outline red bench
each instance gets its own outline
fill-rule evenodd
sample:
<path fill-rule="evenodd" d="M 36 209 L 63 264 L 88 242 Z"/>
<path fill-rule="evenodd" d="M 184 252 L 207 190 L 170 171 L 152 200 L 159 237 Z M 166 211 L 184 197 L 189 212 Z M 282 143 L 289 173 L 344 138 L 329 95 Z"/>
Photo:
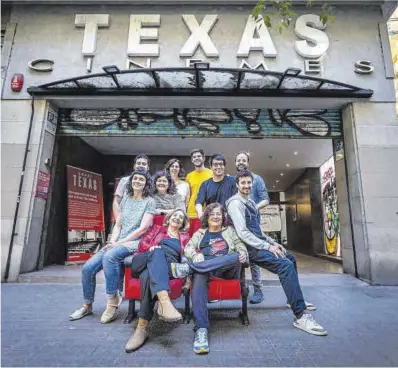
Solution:
<path fill-rule="evenodd" d="M 249 325 L 247 306 L 247 297 L 250 289 L 246 286 L 245 273 L 245 267 L 242 268 L 240 279 L 226 280 L 218 278 L 211 278 L 209 284 L 209 289 L 208 300 L 227 300 L 242 299 L 242 309 L 239 314 L 244 325 Z M 131 257 L 126 257 L 125 264 L 125 299 L 129 300 L 128 314 L 124 322 L 129 324 L 136 317 L 135 306 L 135 301 L 140 299 L 140 280 L 132 277 L 131 270 Z M 184 322 L 189 323 L 191 318 L 190 303 L 189 297 L 190 295 L 190 288 L 183 288 L 185 280 L 181 279 L 172 279 L 169 281 L 171 290 L 169 294 L 172 300 L 178 299 L 183 293 L 185 297 Z M 189 232 L 190 237 L 201 227 L 200 220 L 191 218 Z M 154 220 L 154 224 L 163 225 L 164 216 L 155 216 Z"/>

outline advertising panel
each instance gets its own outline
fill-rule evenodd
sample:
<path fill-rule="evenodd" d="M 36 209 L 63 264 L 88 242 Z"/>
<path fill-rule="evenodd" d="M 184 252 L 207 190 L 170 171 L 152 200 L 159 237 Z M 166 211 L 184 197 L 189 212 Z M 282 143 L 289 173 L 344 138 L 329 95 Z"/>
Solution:
<path fill-rule="evenodd" d="M 333 156 L 320 167 L 321 174 L 321 182 L 323 215 L 324 223 L 325 254 L 334 256 L 341 257 L 340 231 L 339 226 L 339 214 L 337 204 L 337 195 L 335 171 L 334 159 Z"/>
<path fill-rule="evenodd" d="M 102 175 L 82 169 L 70 166 L 67 166 L 68 215 L 68 262 L 85 261 L 89 259 L 101 246 L 103 237 L 103 231 L 105 230 L 104 219 Z"/>

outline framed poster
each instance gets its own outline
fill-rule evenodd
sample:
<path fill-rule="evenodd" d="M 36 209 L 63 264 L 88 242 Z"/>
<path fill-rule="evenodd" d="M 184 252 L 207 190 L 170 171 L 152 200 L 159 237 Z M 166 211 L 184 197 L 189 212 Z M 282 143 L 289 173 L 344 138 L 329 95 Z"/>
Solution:
<path fill-rule="evenodd" d="M 102 176 L 100 174 L 67 165 L 68 225 L 68 253 L 67 262 L 87 261 L 102 245 L 104 236 L 105 225 L 104 218 Z"/>

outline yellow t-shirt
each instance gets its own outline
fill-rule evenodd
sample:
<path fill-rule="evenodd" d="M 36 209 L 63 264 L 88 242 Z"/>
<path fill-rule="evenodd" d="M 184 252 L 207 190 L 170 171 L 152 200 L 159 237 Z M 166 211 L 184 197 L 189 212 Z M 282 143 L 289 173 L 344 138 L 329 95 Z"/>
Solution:
<path fill-rule="evenodd" d="M 197 218 L 197 213 L 195 209 L 195 203 L 201 184 L 208 179 L 212 178 L 213 174 L 211 170 L 206 168 L 202 171 L 198 171 L 194 170 L 187 175 L 186 180 L 190 187 L 190 198 L 188 206 L 188 216 L 191 218 Z"/>

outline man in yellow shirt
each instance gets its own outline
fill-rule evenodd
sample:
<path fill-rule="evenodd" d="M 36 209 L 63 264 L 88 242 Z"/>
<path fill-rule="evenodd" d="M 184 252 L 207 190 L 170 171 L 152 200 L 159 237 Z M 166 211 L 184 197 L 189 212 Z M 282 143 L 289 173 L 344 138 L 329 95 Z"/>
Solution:
<path fill-rule="evenodd" d="M 197 213 L 195 207 L 195 203 L 201 184 L 208 179 L 212 178 L 213 174 L 211 170 L 204 167 L 205 157 L 205 152 L 201 149 L 195 149 L 190 152 L 191 161 L 196 169 L 187 175 L 186 180 L 190 187 L 190 192 L 191 194 L 188 206 L 188 214 L 189 218 L 198 218 Z"/>

